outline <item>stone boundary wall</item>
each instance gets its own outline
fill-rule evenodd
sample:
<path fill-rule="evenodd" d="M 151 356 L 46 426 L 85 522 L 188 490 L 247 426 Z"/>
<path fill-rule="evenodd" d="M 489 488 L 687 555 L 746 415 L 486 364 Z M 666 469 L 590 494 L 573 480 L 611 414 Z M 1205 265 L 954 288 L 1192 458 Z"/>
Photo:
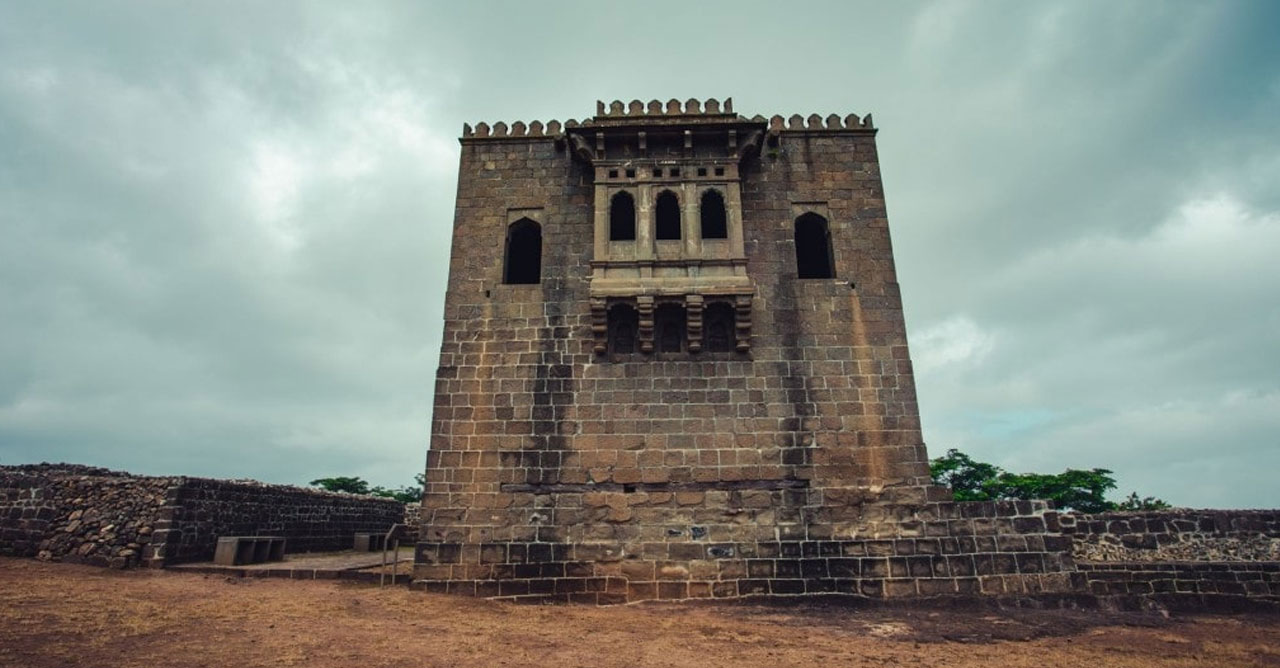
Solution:
<path fill-rule="evenodd" d="M 733 542 L 691 541 L 680 535 L 667 542 L 642 543 L 525 541 L 476 544 L 427 541 L 418 544 L 414 587 L 430 591 L 533 602 L 566 601 L 606 604 L 653 600 L 842 594 L 875 599 L 987 595 L 999 596 L 1073 592 L 1081 588 L 1068 552 L 1069 541 L 1058 532 L 1057 515 L 1046 502 L 939 503 L 875 510 L 915 520 L 891 522 L 897 530 L 860 539 Z"/>
<path fill-rule="evenodd" d="M 1098 562 L 1239 561 L 1280 561 L 1280 510 L 1203 510 L 1174 509 L 1162 511 L 1120 512 L 1086 515 L 1064 513 L 1061 517 L 1062 532 L 1072 540 L 1072 551 L 1076 560 Z"/>
<path fill-rule="evenodd" d="M 1253 597 L 1269 597 L 1280 601 L 1280 562 L 1163 562 L 1159 563 L 1139 562 L 1079 563 L 1078 567 L 1086 576 L 1090 593 L 1098 595 L 1193 594 L 1222 594 Z"/>
<path fill-rule="evenodd" d="M 42 464 L 0 467 L 0 555 L 37 558 L 124 568 L 139 565 L 152 540 L 171 489 L 181 481 L 177 478 L 138 477 L 105 469 L 83 466 Z"/>
<path fill-rule="evenodd" d="M 404 518 L 404 505 L 390 499 L 330 493 L 317 490 L 260 483 L 184 477 L 149 477 L 91 467 L 61 464 L 0 466 L 0 554 L 125 568 L 139 565 L 162 566 L 167 564 L 211 559 L 219 535 L 282 535 L 288 539 L 288 552 L 350 549 L 355 532 L 383 532 Z"/>
<path fill-rule="evenodd" d="M 326 492 L 314 489 L 240 481 L 193 478 L 185 478 L 171 492 L 169 502 L 157 527 L 150 559 L 168 564 L 212 559 L 218 536 L 268 535 L 285 537 L 288 553 L 341 550 L 352 548 L 355 533 L 385 533 L 393 524 L 403 522 L 404 504 L 392 499 Z"/>

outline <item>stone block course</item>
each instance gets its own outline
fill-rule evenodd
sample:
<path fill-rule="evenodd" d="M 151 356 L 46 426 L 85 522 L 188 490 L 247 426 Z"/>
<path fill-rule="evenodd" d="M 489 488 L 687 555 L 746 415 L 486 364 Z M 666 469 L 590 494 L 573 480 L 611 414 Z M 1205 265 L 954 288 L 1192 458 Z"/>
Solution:
<path fill-rule="evenodd" d="M 350 549 L 356 532 L 384 532 L 404 519 L 404 506 L 394 500 L 323 492 L 317 490 L 260 483 L 184 477 L 148 477 L 84 466 L 44 464 L 0 467 L 0 554 L 116 567 L 153 566 L 213 559 L 218 536 L 271 535 L 287 538 L 289 552 Z"/>

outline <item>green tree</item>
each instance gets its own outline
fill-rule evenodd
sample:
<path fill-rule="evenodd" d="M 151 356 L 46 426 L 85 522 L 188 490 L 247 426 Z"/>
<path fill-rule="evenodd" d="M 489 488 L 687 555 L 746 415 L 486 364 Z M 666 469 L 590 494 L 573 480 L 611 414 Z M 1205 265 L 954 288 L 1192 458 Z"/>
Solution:
<path fill-rule="evenodd" d="M 1148 496 L 1140 498 L 1136 492 L 1132 492 L 1128 497 L 1116 505 L 1116 510 L 1131 511 L 1136 511 L 1159 510 L 1170 508 L 1170 504 L 1158 498 Z"/>
<path fill-rule="evenodd" d="M 935 483 L 951 488 L 956 501 L 970 501 L 989 500 L 1000 497 L 994 496 L 990 485 L 1002 471 L 996 466 L 976 461 L 956 449 L 951 449 L 943 456 L 930 461 L 931 477 Z"/>
<path fill-rule="evenodd" d="M 328 491 L 343 492 L 364 495 L 371 495 L 386 498 L 392 498 L 403 503 L 417 502 L 421 500 L 425 483 L 425 475 L 420 473 L 415 476 L 416 486 L 407 486 L 396 488 L 387 488 L 379 486 L 370 487 L 368 483 L 359 477 L 341 477 L 323 478 L 311 481 L 310 485 L 319 487 Z"/>
<path fill-rule="evenodd" d="M 1087 470 L 1069 469 L 1059 474 L 1011 473 L 991 464 L 976 461 L 956 449 L 949 449 L 944 456 L 930 460 L 931 475 L 935 483 L 950 487 L 957 501 L 971 501 L 1009 499 L 1045 499 L 1054 501 L 1058 508 L 1093 513 L 1117 509 L 1128 510 L 1141 510 L 1167 508 L 1168 504 L 1151 496 L 1140 500 L 1135 492 L 1124 502 L 1117 504 L 1106 499 L 1106 493 L 1117 486 L 1110 470 L 1098 468 Z"/>
<path fill-rule="evenodd" d="M 309 484 L 313 486 L 317 486 L 327 491 L 338 492 L 342 492 L 365 495 L 370 493 L 370 489 L 368 483 L 359 477 L 334 477 L 312 480 Z"/>

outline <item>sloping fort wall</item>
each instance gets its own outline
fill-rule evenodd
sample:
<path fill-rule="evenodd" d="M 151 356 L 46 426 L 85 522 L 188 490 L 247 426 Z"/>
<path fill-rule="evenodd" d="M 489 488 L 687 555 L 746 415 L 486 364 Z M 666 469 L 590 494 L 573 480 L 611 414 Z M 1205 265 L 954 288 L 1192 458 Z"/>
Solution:
<path fill-rule="evenodd" d="M 139 476 L 98 468 L 67 465 L 0 466 L 0 554 L 125 568 L 140 565 L 156 566 L 212 559 L 218 536 L 239 535 L 284 535 L 289 552 L 349 549 L 356 532 L 384 532 L 404 519 L 404 505 L 389 499 L 330 493 L 288 486 L 200 478 Z"/>

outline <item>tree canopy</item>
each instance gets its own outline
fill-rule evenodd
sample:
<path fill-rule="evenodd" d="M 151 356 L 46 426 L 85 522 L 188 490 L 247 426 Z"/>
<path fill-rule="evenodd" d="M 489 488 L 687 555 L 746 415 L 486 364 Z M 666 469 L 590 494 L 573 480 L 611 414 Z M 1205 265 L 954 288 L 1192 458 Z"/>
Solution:
<path fill-rule="evenodd" d="M 1053 501 L 1058 508 L 1093 513 L 1115 510 L 1150 510 L 1170 507 L 1165 501 L 1152 497 L 1141 498 L 1135 492 L 1122 502 L 1116 503 L 1106 499 L 1106 493 L 1116 488 L 1117 484 L 1110 470 L 1099 468 L 1084 470 L 1069 469 L 1059 474 L 1025 473 L 1011 473 L 991 464 L 977 461 L 955 449 L 950 449 L 943 456 L 930 460 L 931 477 L 935 483 L 950 487 L 957 501 L 974 501 L 1008 499 L 1043 499 Z"/>
<path fill-rule="evenodd" d="M 342 476 L 312 480 L 309 484 L 323 489 L 327 491 L 342 492 L 363 495 L 369 495 L 387 498 L 393 498 L 403 503 L 417 502 L 421 500 L 425 478 L 423 474 L 417 474 L 415 478 L 416 486 L 407 486 L 390 489 L 379 486 L 371 486 L 360 477 L 354 477 Z"/>

